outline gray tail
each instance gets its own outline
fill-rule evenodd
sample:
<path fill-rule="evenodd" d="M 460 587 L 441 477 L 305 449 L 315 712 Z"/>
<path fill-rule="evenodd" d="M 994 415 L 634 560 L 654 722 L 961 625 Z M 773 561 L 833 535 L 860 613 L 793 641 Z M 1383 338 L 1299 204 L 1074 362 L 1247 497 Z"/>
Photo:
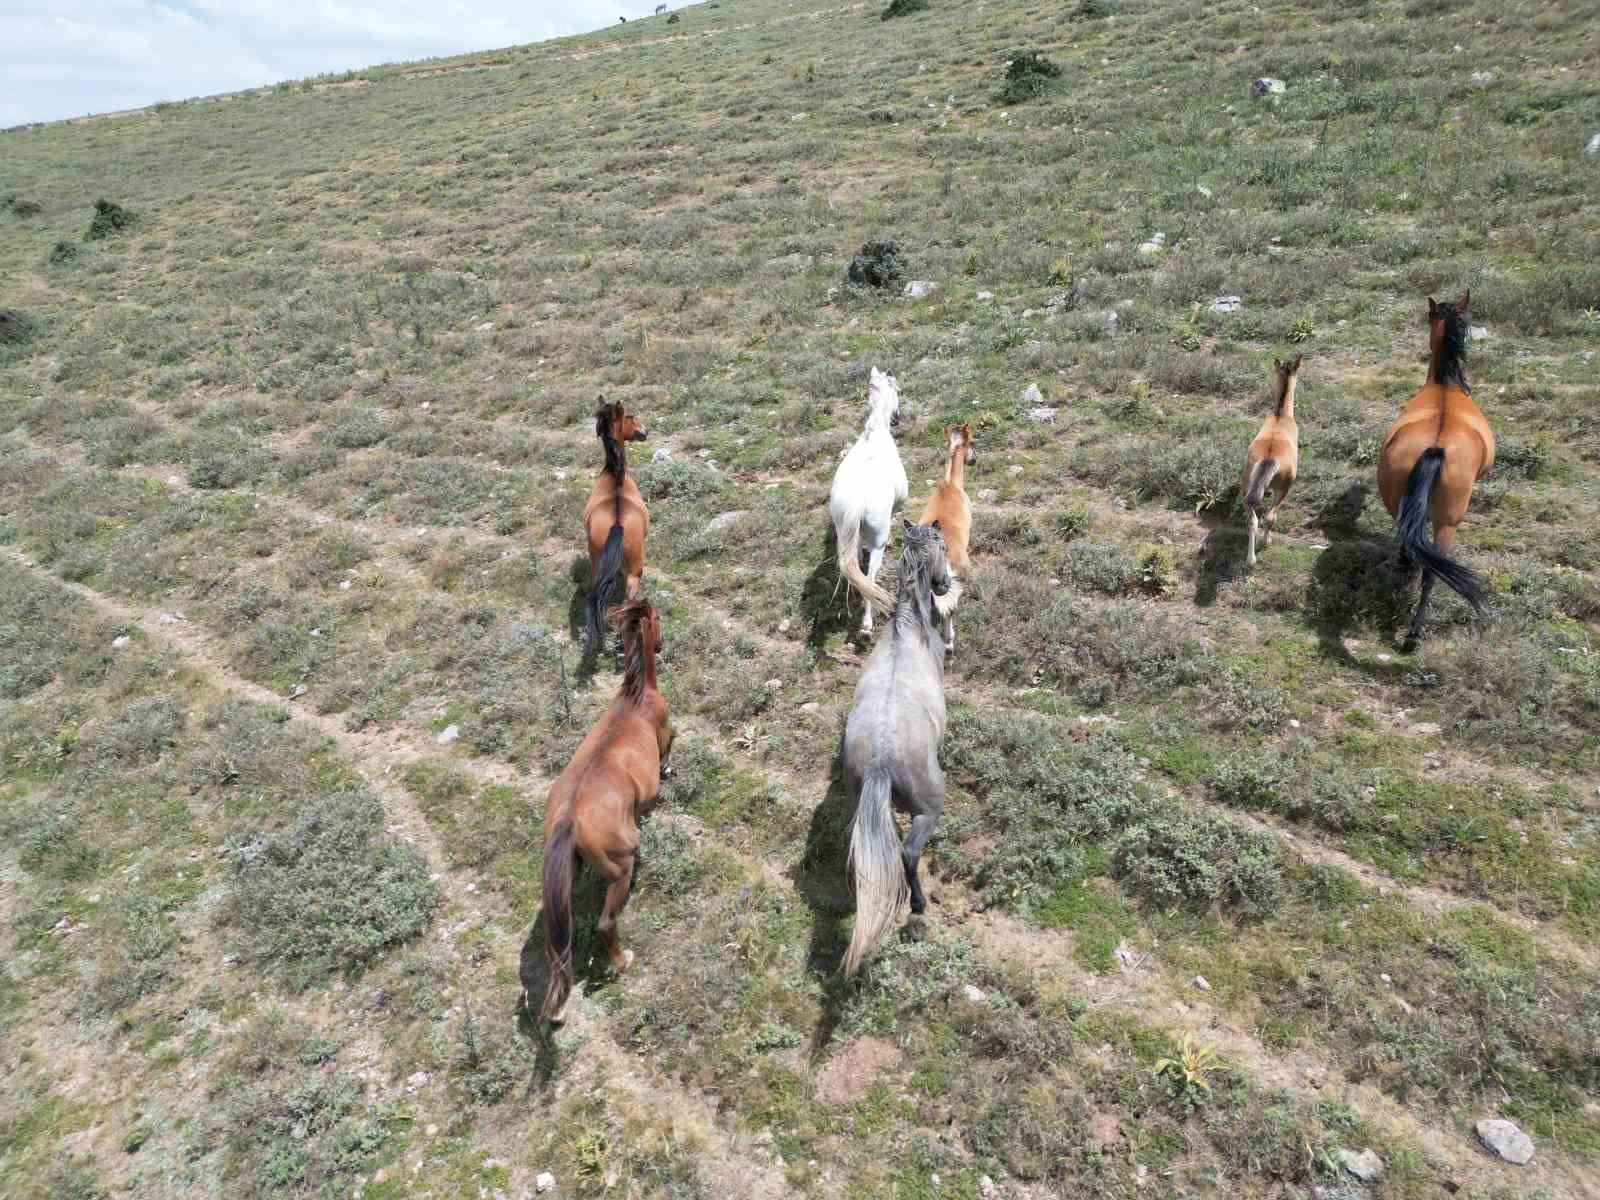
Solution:
<path fill-rule="evenodd" d="M 621 522 L 613 525 L 605 543 L 592 585 L 592 589 L 586 612 L 587 640 L 592 648 L 600 643 L 604 634 L 604 617 L 617 590 L 622 570 L 624 551 L 623 547 L 624 533 Z"/>
<path fill-rule="evenodd" d="M 863 781 L 851 835 L 849 862 L 856 895 L 856 918 L 851 940 L 840 966 L 844 974 L 853 974 L 895 919 L 901 903 L 910 893 L 899 851 L 899 838 L 890 807 L 891 777 L 887 767 L 870 768 Z"/>
<path fill-rule="evenodd" d="M 1432 496 L 1445 464 L 1445 450 L 1436 446 L 1424 451 L 1411 470 L 1395 523 L 1395 534 L 1402 547 L 1462 597 L 1477 611 L 1481 612 L 1487 589 L 1481 577 L 1463 564 L 1440 551 L 1426 531 Z"/>
<path fill-rule="evenodd" d="M 1267 490 L 1278 471 L 1278 464 L 1275 459 L 1267 458 L 1258 463 L 1251 478 L 1245 499 L 1245 505 L 1248 510 L 1254 510 L 1260 507 Z"/>

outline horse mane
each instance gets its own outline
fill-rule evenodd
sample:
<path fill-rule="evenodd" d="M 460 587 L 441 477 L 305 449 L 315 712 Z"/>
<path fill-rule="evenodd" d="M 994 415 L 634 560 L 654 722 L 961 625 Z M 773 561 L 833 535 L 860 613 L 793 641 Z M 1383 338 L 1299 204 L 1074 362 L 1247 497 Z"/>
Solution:
<path fill-rule="evenodd" d="M 605 453 L 605 464 L 602 473 L 610 473 L 614 477 L 615 485 L 613 497 L 615 522 L 621 522 L 622 487 L 627 473 L 625 447 L 612 433 L 612 407 L 602 399 L 596 413 L 596 434 L 602 442 Z"/>
<path fill-rule="evenodd" d="M 900 563 L 898 592 L 902 598 L 909 586 L 912 590 L 911 594 L 919 603 L 919 616 L 924 627 L 934 628 L 934 609 L 928 565 L 928 549 L 938 532 L 928 525 L 910 525 L 905 529 L 904 542 Z M 902 606 L 897 602 L 896 619 Z"/>
<path fill-rule="evenodd" d="M 1295 376 L 1300 359 L 1298 355 L 1291 363 L 1279 363 L 1276 369 L 1276 379 L 1273 398 L 1274 404 L 1273 415 L 1282 418 L 1288 395 L 1290 382 Z M 1296 369 L 1292 371 L 1288 369 L 1292 364 Z"/>
<path fill-rule="evenodd" d="M 642 702 L 651 671 L 651 653 L 645 642 L 644 629 L 653 615 L 653 609 L 648 600 L 639 597 L 613 607 L 610 616 L 622 642 L 624 653 L 624 667 L 622 693 L 630 705 L 637 706 Z"/>
<path fill-rule="evenodd" d="M 1443 317 L 1444 333 L 1435 368 L 1434 376 L 1438 383 L 1470 393 L 1471 389 L 1464 371 L 1464 360 L 1469 339 L 1470 323 L 1465 314 L 1456 310 L 1455 306 L 1447 304 L 1442 306 L 1447 311 Z"/>

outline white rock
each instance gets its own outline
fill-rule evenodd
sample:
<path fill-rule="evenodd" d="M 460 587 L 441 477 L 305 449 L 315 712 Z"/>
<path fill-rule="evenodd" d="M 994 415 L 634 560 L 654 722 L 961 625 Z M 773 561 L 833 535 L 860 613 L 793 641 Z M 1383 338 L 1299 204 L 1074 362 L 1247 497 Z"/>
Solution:
<path fill-rule="evenodd" d="M 922 280 L 912 280 L 906 284 L 902 294 L 908 299 L 920 299 L 931 295 L 939 290 L 939 285 L 936 281 Z"/>
<path fill-rule="evenodd" d="M 352 581 L 347 579 L 340 582 L 339 589 L 343 591 L 347 591 L 351 589 L 352 585 Z"/>
<path fill-rule="evenodd" d="M 1043 400 L 1042 393 L 1037 384 L 1030 384 L 1023 394 L 1021 399 L 1024 404 L 1029 405 L 1037 405 L 1042 404 Z"/>
<path fill-rule="evenodd" d="M 1469 339 L 1473 341 L 1486 340 L 1491 337 L 1491 333 L 1486 327 L 1473 325 L 1469 327 Z"/>
<path fill-rule="evenodd" d="M 442 745 L 450 745 L 459 739 L 460 733 L 458 724 L 452 723 L 439 732 L 435 738 L 436 743 Z"/>
<path fill-rule="evenodd" d="M 981 1003 L 985 1001 L 986 995 L 981 989 L 969 983 L 963 986 L 963 995 L 971 1003 Z"/>
<path fill-rule="evenodd" d="M 1385 1172 L 1384 1164 L 1380 1156 L 1368 1147 L 1358 1153 L 1342 1148 L 1336 1155 L 1338 1163 L 1348 1172 L 1364 1182 L 1374 1182 L 1382 1179 Z"/>
<path fill-rule="evenodd" d="M 408 1077 L 407 1084 L 412 1087 L 421 1087 L 426 1085 L 429 1079 L 428 1074 L 423 1071 L 419 1071 Z"/>
<path fill-rule="evenodd" d="M 303 684 L 296 684 L 291 693 L 291 698 L 299 698 L 307 693 L 307 686 Z"/>
<path fill-rule="evenodd" d="M 1513 1123 L 1503 1119 L 1482 1119 L 1474 1126 L 1478 1136 L 1483 1143 L 1505 1161 L 1524 1166 L 1534 1157 L 1535 1148 L 1530 1138 Z"/>
<path fill-rule="evenodd" d="M 980 1176 L 978 1183 L 979 1193 L 982 1200 L 991 1200 L 996 1194 L 996 1186 L 992 1178 L 985 1174 Z"/>
<path fill-rule="evenodd" d="M 1114 330 L 1118 327 L 1120 319 L 1119 314 L 1114 310 L 1108 310 L 1102 315 L 1108 330 Z"/>
<path fill-rule="evenodd" d="M 1159 253 L 1164 246 L 1168 236 L 1163 232 L 1157 231 L 1146 241 L 1141 243 L 1137 248 L 1140 254 L 1151 255 Z"/>
<path fill-rule="evenodd" d="M 485 322 L 475 326 L 476 332 L 483 333 L 489 332 L 494 330 L 495 326 L 493 322 Z"/>
<path fill-rule="evenodd" d="M 1055 422 L 1058 411 L 1056 407 L 1039 406 L 1028 409 L 1028 416 L 1034 422 L 1043 424 Z"/>
<path fill-rule="evenodd" d="M 655 464 L 670 460 L 672 456 L 670 450 L 666 447 L 658 447 L 653 451 L 650 462 Z"/>
<path fill-rule="evenodd" d="M 1211 991 L 1211 986 L 1204 976 L 1198 974 L 1192 981 L 1192 985 L 1198 989 L 1204 991 Z"/>
<path fill-rule="evenodd" d="M 1203 183 L 1198 183 L 1196 189 L 1198 193 L 1207 198 L 1213 197 L 1213 190 Z"/>
<path fill-rule="evenodd" d="M 771 678 L 766 681 L 764 686 L 769 690 L 780 690 L 783 686 L 783 681 L 779 678 Z"/>
<path fill-rule="evenodd" d="M 1475 85 L 1481 87 L 1491 84 L 1495 79 L 1495 75 L 1493 71 L 1483 70 L 1473 72 L 1470 77 L 1471 82 Z"/>
<path fill-rule="evenodd" d="M 111 644 L 115 648 L 121 648 L 127 646 L 131 639 L 129 635 L 119 635 L 113 639 Z"/>
<path fill-rule="evenodd" d="M 999 498 L 999 494 L 997 490 L 990 488 L 980 489 L 977 493 L 977 499 L 983 503 L 993 503 L 997 502 Z"/>
<path fill-rule="evenodd" d="M 1600 132 L 1596 132 L 1586 144 L 1584 148 L 1584 153 L 1591 155 L 1600 155 Z"/>
<path fill-rule="evenodd" d="M 705 533 L 714 533 L 732 524 L 747 514 L 744 510 L 733 510 L 716 515 L 705 528 Z"/>
<path fill-rule="evenodd" d="M 1252 81 L 1250 88 L 1250 94 L 1252 98 L 1257 98 L 1282 94 L 1286 91 L 1286 84 L 1280 79 L 1269 77 L 1261 77 Z"/>
<path fill-rule="evenodd" d="M 993 301 L 994 297 L 994 293 L 990 291 L 982 290 L 976 293 L 976 299 L 981 302 Z M 1597 139 L 1600 139 L 1600 135 L 1597 135 Z"/>
<path fill-rule="evenodd" d="M 536 1191 L 541 1194 L 553 1191 L 557 1185 L 554 1175 L 549 1172 L 541 1172 L 536 1176 L 535 1183 Z"/>
<path fill-rule="evenodd" d="M 181 612 L 175 612 L 173 613 L 161 613 L 158 617 L 158 623 L 165 625 L 171 625 L 184 623 L 186 619 Z"/>
<path fill-rule="evenodd" d="M 802 121 L 807 119 L 809 114 L 805 112 L 800 112 L 791 115 L 791 121 Z"/>
<path fill-rule="evenodd" d="M 1226 314 L 1239 312 L 1243 310 L 1242 298 L 1236 295 L 1217 296 L 1209 307 L 1209 311 L 1216 314 Z"/>
<path fill-rule="evenodd" d="M 1008 474 L 1015 476 L 1021 476 L 1024 472 L 1024 468 L 1020 465 L 1014 464 L 1008 467 Z"/>

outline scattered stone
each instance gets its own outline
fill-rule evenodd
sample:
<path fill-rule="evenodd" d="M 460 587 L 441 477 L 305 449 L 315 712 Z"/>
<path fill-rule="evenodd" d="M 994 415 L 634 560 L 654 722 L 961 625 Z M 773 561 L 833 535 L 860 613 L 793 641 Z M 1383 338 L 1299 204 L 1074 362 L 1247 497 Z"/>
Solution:
<path fill-rule="evenodd" d="M 553 1174 L 547 1171 L 538 1173 L 535 1180 L 536 1191 L 541 1194 L 553 1191 L 557 1185 Z"/>
<path fill-rule="evenodd" d="M 717 532 L 732 524 L 747 514 L 745 510 L 732 510 L 719 514 L 706 525 L 705 533 L 709 534 Z"/>
<path fill-rule="evenodd" d="M 1197 975 L 1192 981 L 1192 985 L 1200 990 L 1209 992 L 1212 987 L 1203 975 Z"/>
<path fill-rule="evenodd" d="M 458 724 L 452 723 L 439 732 L 435 738 L 436 743 L 442 745 L 450 745 L 459 739 L 460 733 Z"/>
<path fill-rule="evenodd" d="M 307 693 L 307 686 L 303 684 L 296 684 L 291 693 L 291 698 L 299 698 Z"/>
<path fill-rule="evenodd" d="M 977 493 L 977 499 L 983 503 L 993 503 L 997 502 L 999 498 L 999 492 L 995 489 L 990 488 L 980 489 Z"/>
<path fill-rule="evenodd" d="M 779 678 L 771 678 L 766 681 L 764 686 L 769 690 L 780 690 L 783 686 L 783 681 Z"/>
<path fill-rule="evenodd" d="M 347 579 L 340 582 L 339 589 L 343 591 L 347 591 L 351 589 L 352 585 L 352 581 Z"/>
<path fill-rule="evenodd" d="M 1163 231 L 1155 231 L 1148 240 L 1140 244 L 1137 249 L 1140 254 L 1147 255 L 1159 254 L 1166 242 L 1167 236 Z"/>
<path fill-rule="evenodd" d="M 1236 295 L 1217 296 L 1209 307 L 1209 311 L 1216 314 L 1227 314 L 1239 312 L 1243 309 L 1242 298 Z"/>
<path fill-rule="evenodd" d="M 969 983 L 963 986 L 963 995 L 970 1002 L 975 1004 L 984 1002 L 986 998 L 986 994 L 979 988 Z"/>
<path fill-rule="evenodd" d="M 1591 138 L 1584 147 L 1584 153 L 1591 155 L 1600 155 L 1600 132 L 1596 132 Z"/>
<path fill-rule="evenodd" d="M 1039 405 L 1043 403 L 1043 396 L 1041 391 L 1037 384 L 1030 384 L 1022 396 L 1022 402 L 1027 405 Z"/>
<path fill-rule="evenodd" d="M 1114 310 L 1108 310 L 1102 315 L 1108 330 L 1114 331 L 1118 327 L 1120 319 L 1119 314 Z"/>
<path fill-rule="evenodd" d="M 1206 184 L 1198 183 L 1196 189 L 1198 193 L 1207 198 L 1213 198 L 1213 191 Z"/>
<path fill-rule="evenodd" d="M 131 640 L 130 636 L 125 634 L 115 637 L 112 641 L 113 648 L 121 648 L 127 646 Z"/>
<path fill-rule="evenodd" d="M 1260 77 L 1252 81 L 1250 88 L 1250 97 L 1256 99 L 1283 94 L 1286 90 L 1286 83 L 1280 79 L 1269 77 Z"/>
<path fill-rule="evenodd" d="M 652 464 L 656 464 L 670 460 L 672 456 L 671 451 L 666 447 L 658 447 L 653 452 L 650 460 Z"/>
<path fill-rule="evenodd" d="M 1481 87 L 1491 84 L 1495 79 L 1495 75 L 1493 71 L 1484 70 L 1473 72 L 1470 77 L 1471 82 L 1475 85 Z"/>
<path fill-rule="evenodd" d="M 1469 327 L 1469 339 L 1473 341 L 1486 340 L 1491 337 L 1491 333 L 1486 327 L 1473 325 Z"/>
<path fill-rule="evenodd" d="M 186 619 L 181 612 L 174 612 L 172 613 L 161 613 L 158 617 L 158 623 L 165 625 L 171 625 L 185 623 Z"/>
<path fill-rule="evenodd" d="M 991 1200 L 996 1194 L 996 1186 L 992 1178 L 985 1174 L 980 1176 L 978 1183 L 979 1193 L 982 1200 Z"/>
<path fill-rule="evenodd" d="M 1055 312 L 1068 307 L 1071 301 L 1071 294 L 1065 291 L 1051 294 L 1046 300 L 1045 307 L 1047 311 Z"/>
<path fill-rule="evenodd" d="M 1046 406 L 1039 406 L 1028 409 L 1029 419 L 1039 424 L 1054 423 L 1058 412 L 1058 408 Z"/>
<path fill-rule="evenodd" d="M 1014 464 L 1008 467 L 1008 474 L 1015 476 L 1021 476 L 1024 472 L 1024 468 L 1020 465 Z"/>
<path fill-rule="evenodd" d="M 494 322 L 484 322 L 475 327 L 476 332 L 485 333 L 493 331 L 495 327 Z"/>
<path fill-rule="evenodd" d="M 1368 1147 L 1358 1153 L 1342 1148 L 1336 1156 L 1338 1162 L 1348 1172 L 1364 1182 L 1375 1182 L 1384 1178 L 1385 1166 L 1380 1156 Z"/>
<path fill-rule="evenodd" d="M 939 285 L 936 281 L 922 280 L 912 280 L 906 284 L 902 294 L 908 299 L 920 299 L 930 296 L 939 290 Z"/>
<path fill-rule="evenodd" d="M 994 300 L 994 293 L 990 291 L 981 290 L 976 293 L 976 299 L 981 302 L 987 302 Z M 1597 139 L 1600 139 L 1600 135 L 1597 135 Z"/>
<path fill-rule="evenodd" d="M 1512 1122 L 1502 1119 L 1482 1119 L 1475 1125 L 1476 1132 L 1482 1143 L 1504 1160 L 1519 1165 L 1525 1165 L 1533 1158 L 1535 1150 L 1532 1140 Z"/>

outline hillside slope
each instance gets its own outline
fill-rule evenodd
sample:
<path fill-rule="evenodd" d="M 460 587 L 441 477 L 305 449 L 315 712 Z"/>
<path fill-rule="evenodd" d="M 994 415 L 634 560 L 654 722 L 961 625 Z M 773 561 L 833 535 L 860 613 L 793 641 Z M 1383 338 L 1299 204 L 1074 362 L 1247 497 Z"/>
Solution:
<path fill-rule="evenodd" d="M 1600 1196 L 1600 379 L 1592 358 L 1600 319 L 1600 34 L 1584 6 L 1420 0 L 1309 4 L 954 3 L 884 22 L 876 6 L 727 0 L 573 39 L 1 134 L 0 527 L 0 1196 L 524 1196 L 548 1170 L 562 1195 L 916 1197 L 1043 1196 Z M 974 572 L 948 673 L 950 805 L 928 855 L 929 938 L 885 945 L 853 982 L 834 974 L 852 921 L 836 743 L 860 664 L 824 512 L 833 465 L 860 429 L 871 366 L 897 374 L 913 516 L 939 473 L 946 424 L 973 422 Z M 631 461 L 655 516 L 645 583 L 667 630 L 661 677 L 681 735 L 622 931 L 638 962 L 620 978 L 593 959 L 594 887 L 577 897 L 581 987 L 552 1043 L 517 1021 L 519 994 L 543 972 L 538 893 L 544 791 L 618 684 L 615 662 L 581 663 L 582 506 L 601 459 L 592 424 L 597 394 L 632 406 L 651 429 Z M 1501 443 L 1457 546 L 1496 589 L 1487 619 L 1440 595 L 1420 653 L 1397 650 L 1417 584 L 1396 571 L 1372 477 L 1383 430 L 1425 375 L 1426 299 L 1471 287 L 1476 327 L 1466 371 Z M 1278 357 L 1301 351 L 1301 477 L 1253 574 L 1245 574 L 1236 482 Z M 925 298 L 844 289 L 849 258 L 871 237 L 893 236 Z M 1486 1116 L 1515 1120 L 1537 1147 L 1520 1168 L 1485 1154 L 1472 1130 Z M 1062 68 L 1032 99 L 1003 95 L 1007 62 L 1035 48 Z M 95 199 L 124 205 L 133 223 L 88 239 Z M 1386 1173 L 1363 1183 L 1341 1157 L 1371 1147 Z M 1188 1046 L 1207 1087 L 1157 1071 Z"/>

